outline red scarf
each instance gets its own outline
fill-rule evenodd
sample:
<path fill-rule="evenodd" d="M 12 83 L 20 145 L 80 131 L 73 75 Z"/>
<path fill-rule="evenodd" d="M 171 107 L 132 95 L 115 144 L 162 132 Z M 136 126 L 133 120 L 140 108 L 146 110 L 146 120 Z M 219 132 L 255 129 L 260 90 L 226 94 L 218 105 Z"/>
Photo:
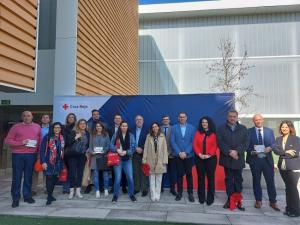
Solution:
<path fill-rule="evenodd" d="M 61 147 L 60 150 L 60 155 L 62 160 L 63 158 L 63 149 L 65 144 L 63 136 L 60 133 L 59 137 L 58 137 L 50 138 L 48 144 L 48 148 L 46 148 L 50 150 L 49 163 L 53 165 L 55 165 L 56 160 L 57 156 L 57 147 L 55 141 L 59 138 Z"/>

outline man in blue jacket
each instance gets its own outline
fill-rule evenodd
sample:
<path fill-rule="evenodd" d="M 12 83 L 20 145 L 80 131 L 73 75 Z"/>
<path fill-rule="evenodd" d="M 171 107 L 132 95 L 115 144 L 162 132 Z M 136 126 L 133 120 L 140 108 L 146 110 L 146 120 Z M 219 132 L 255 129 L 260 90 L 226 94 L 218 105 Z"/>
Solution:
<path fill-rule="evenodd" d="M 147 134 L 148 134 L 148 129 L 144 126 L 144 118 L 140 115 L 135 116 L 135 121 L 136 125 L 132 131 L 133 136 L 134 135 L 136 142 L 136 149 L 134 154 L 133 155 L 133 168 L 134 188 L 134 194 L 138 194 L 141 190 L 142 194 L 142 198 L 143 197 L 147 196 L 148 192 L 148 185 L 149 187 L 148 181 L 148 177 L 143 174 L 142 169 L 142 161 L 144 146 Z"/>
<path fill-rule="evenodd" d="M 275 211 L 280 211 L 277 205 L 276 200 L 276 192 L 274 178 L 274 163 L 271 149 L 272 150 L 271 146 L 275 143 L 275 139 L 273 131 L 269 128 L 263 126 L 263 118 L 261 114 L 254 114 L 253 119 L 254 127 L 248 129 L 248 133 L 250 138 L 250 142 L 249 147 L 247 151 L 247 156 L 246 161 L 250 166 L 252 174 L 253 180 L 253 190 L 255 197 L 256 201 L 254 207 L 257 208 L 261 208 L 262 204 L 262 190 L 260 180 L 261 182 L 261 175 L 263 174 L 266 182 L 270 205 Z"/>
<path fill-rule="evenodd" d="M 175 199 L 177 201 L 181 200 L 182 196 L 183 188 L 183 176 L 186 175 L 188 188 L 188 198 L 190 202 L 194 202 L 193 191 L 193 185 L 192 168 L 194 164 L 194 154 L 192 146 L 194 137 L 196 131 L 195 127 L 187 123 L 187 117 L 186 113 L 182 112 L 178 116 L 179 123 L 172 127 L 171 140 L 171 144 L 173 153 L 176 157 L 177 169 L 177 185 L 178 193 Z"/>

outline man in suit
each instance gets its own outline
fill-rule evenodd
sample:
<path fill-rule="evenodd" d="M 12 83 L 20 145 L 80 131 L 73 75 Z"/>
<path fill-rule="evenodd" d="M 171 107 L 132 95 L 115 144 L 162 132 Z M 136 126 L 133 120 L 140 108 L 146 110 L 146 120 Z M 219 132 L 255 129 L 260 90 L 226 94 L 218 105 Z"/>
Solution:
<path fill-rule="evenodd" d="M 168 151 L 168 165 L 167 170 L 169 177 L 170 189 L 170 193 L 174 195 L 175 196 L 177 196 L 177 192 L 175 191 L 175 187 L 177 179 L 177 172 L 176 159 L 172 152 L 171 144 L 170 143 L 172 127 L 170 124 L 170 117 L 167 115 L 166 115 L 162 117 L 162 125 L 160 128 L 161 130 L 164 134 L 166 138 Z M 164 183 L 166 178 L 166 174 L 163 175 L 162 188 L 161 187 L 163 193 L 163 191 Z"/>
<path fill-rule="evenodd" d="M 244 153 L 248 149 L 249 143 L 249 139 L 247 129 L 246 127 L 238 123 L 238 112 L 235 110 L 230 110 L 227 114 L 227 120 L 225 124 L 221 125 L 218 129 L 217 134 L 217 138 L 218 144 L 220 151 L 220 165 L 224 167 L 225 175 L 225 181 L 226 191 L 228 199 L 222 208 L 229 208 L 230 201 L 230 197 L 234 194 L 241 196 L 242 191 L 243 187 L 242 184 L 243 180 L 242 176 L 242 172 L 245 165 Z M 245 211 L 241 201 L 238 202 L 237 208 L 242 211 Z"/>
<path fill-rule="evenodd" d="M 178 191 L 177 195 L 175 199 L 176 201 L 180 201 L 182 197 L 183 187 L 183 176 L 186 175 L 188 188 L 188 198 L 190 202 L 194 202 L 193 191 L 193 185 L 192 168 L 194 164 L 194 154 L 192 146 L 194 137 L 196 130 L 196 128 L 190 124 L 187 123 L 187 116 L 185 112 L 180 112 L 178 119 L 179 123 L 178 123 L 172 127 L 171 140 L 172 151 L 174 156 L 176 156 L 177 174 L 177 187 Z"/>
<path fill-rule="evenodd" d="M 143 116 L 139 115 L 138 114 L 135 118 L 135 123 L 136 125 L 132 132 L 135 137 L 136 143 L 136 150 L 134 154 L 133 155 L 133 168 L 134 188 L 134 194 L 138 194 L 141 190 L 142 194 L 142 198 L 143 197 L 147 196 L 148 192 L 148 177 L 143 174 L 142 169 L 142 161 L 144 146 L 147 134 L 148 134 L 148 130 L 143 126 L 144 122 Z"/>
<path fill-rule="evenodd" d="M 263 126 L 264 119 L 261 114 L 254 114 L 253 119 L 254 127 L 248 129 L 248 133 L 250 138 L 250 142 L 249 147 L 247 151 L 247 156 L 246 161 L 250 166 L 252 174 L 253 182 L 253 190 L 256 202 L 254 208 L 261 208 L 262 204 L 262 195 L 261 180 L 261 176 L 263 173 L 266 182 L 270 205 L 275 211 L 280 211 L 277 205 L 276 200 L 276 192 L 274 178 L 274 163 L 272 154 L 272 150 L 271 146 L 275 143 L 275 139 L 273 131 L 269 128 Z"/>
<path fill-rule="evenodd" d="M 122 116 L 118 113 L 114 115 L 114 123 L 110 128 L 108 132 L 109 134 L 110 140 L 114 134 L 117 133 L 117 132 L 122 121 Z M 124 172 L 124 170 L 122 170 L 122 175 L 121 179 L 122 191 L 124 194 L 127 193 L 127 187 L 126 189 L 127 183 L 126 176 Z M 115 183 L 114 182 L 114 178 L 115 178 L 114 174 L 114 170 L 112 170 L 112 183 Z M 113 193 L 113 189 L 114 185 L 112 184 L 112 190 L 111 188 L 110 193 Z"/>

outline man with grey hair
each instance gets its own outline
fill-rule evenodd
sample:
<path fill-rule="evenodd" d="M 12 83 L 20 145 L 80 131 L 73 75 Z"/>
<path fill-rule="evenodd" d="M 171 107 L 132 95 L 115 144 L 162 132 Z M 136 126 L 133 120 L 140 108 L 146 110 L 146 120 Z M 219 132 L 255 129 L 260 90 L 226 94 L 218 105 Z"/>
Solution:
<path fill-rule="evenodd" d="M 12 165 L 13 173 L 11 190 L 12 200 L 13 200 L 12 207 L 14 208 L 19 206 L 20 195 L 22 178 L 24 173 L 23 185 L 23 189 L 22 187 L 24 202 L 31 204 L 36 202 L 32 197 L 31 192 L 32 179 L 33 167 L 36 160 L 40 142 L 41 140 L 41 127 L 37 124 L 33 122 L 33 114 L 29 111 L 24 111 L 22 114 L 22 118 L 23 122 L 18 123 L 13 126 L 8 133 L 4 143 L 8 144 L 12 150 Z"/>
<path fill-rule="evenodd" d="M 142 198 L 143 197 L 147 196 L 148 192 L 148 177 L 143 174 L 142 169 L 142 161 L 144 146 L 147 134 L 148 134 L 148 129 L 145 128 L 144 123 L 144 119 L 141 115 L 137 115 L 135 118 L 135 125 L 136 125 L 132 132 L 135 137 L 136 143 L 136 150 L 134 154 L 133 155 L 133 168 L 134 188 L 134 194 L 138 194 L 141 190 L 142 194 Z"/>
<path fill-rule="evenodd" d="M 255 114 L 252 119 L 255 126 L 247 130 L 250 138 L 250 142 L 249 147 L 247 151 L 247 155 L 246 162 L 250 165 L 253 181 L 253 190 L 256 201 L 254 207 L 257 208 L 261 208 L 262 204 L 262 195 L 261 180 L 261 176 L 263 173 L 266 182 L 269 199 L 269 203 L 270 207 L 276 211 L 280 211 L 277 205 L 276 200 L 276 192 L 274 178 L 274 162 L 272 154 L 272 150 L 271 146 L 275 143 L 275 139 L 273 130 L 264 126 L 264 120 L 262 114 Z"/>

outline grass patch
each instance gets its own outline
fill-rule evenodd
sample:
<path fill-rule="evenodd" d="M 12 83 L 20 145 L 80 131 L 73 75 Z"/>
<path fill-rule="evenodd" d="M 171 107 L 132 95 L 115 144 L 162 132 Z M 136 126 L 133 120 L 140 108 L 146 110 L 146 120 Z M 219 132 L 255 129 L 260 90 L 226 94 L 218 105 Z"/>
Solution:
<path fill-rule="evenodd" d="M 158 222 L 154 221 L 137 221 L 119 220 L 97 219 L 75 218 L 62 218 L 42 217 L 38 217 L 16 216 L 0 216 L 0 225 L 128 225 L 153 225 L 151 224 L 160 225 L 178 225 L 179 223 Z M 190 224 L 186 224 L 184 225 L 188 225 Z"/>

